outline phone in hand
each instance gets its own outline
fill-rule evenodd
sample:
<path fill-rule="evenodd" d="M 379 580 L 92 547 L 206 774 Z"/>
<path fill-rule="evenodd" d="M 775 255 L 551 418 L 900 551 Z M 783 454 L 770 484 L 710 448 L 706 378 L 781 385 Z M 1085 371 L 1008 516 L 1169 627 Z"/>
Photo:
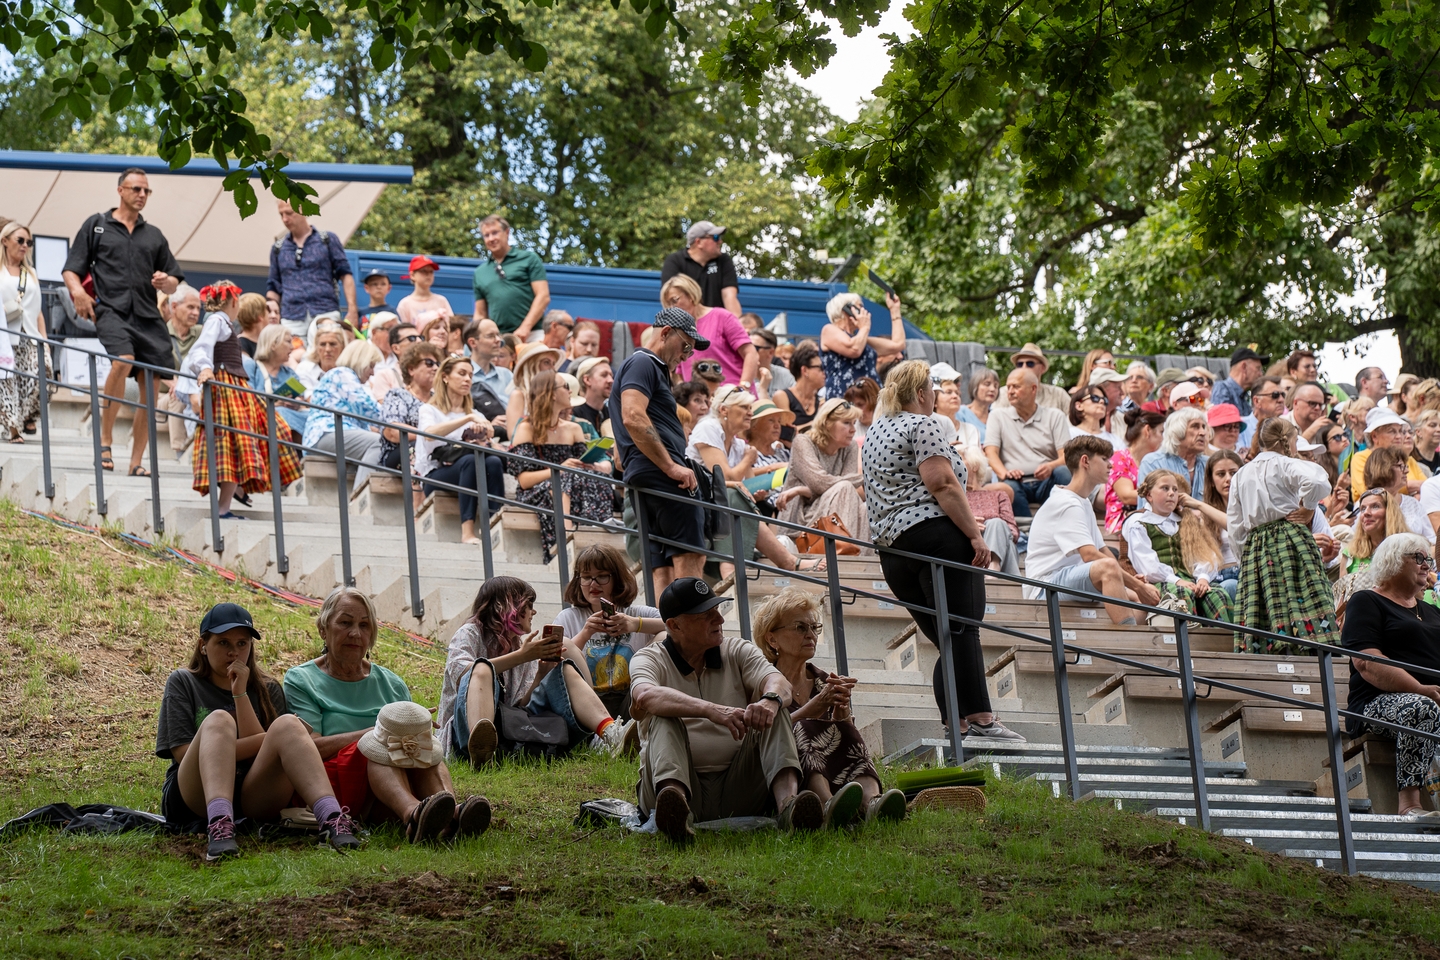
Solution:
<path fill-rule="evenodd" d="M 611 600 L 603 598 L 598 601 L 603 614 L 607 619 L 616 615 L 616 606 Z"/>
<path fill-rule="evenodd" d="M 542 629 L 542 639 L 547 642 L 563 643 L 564 636 L 563 629 L 560 625 L 552 624 L 546 625 Z M 563 655 L 558 655 L 553 657 L 545 657 L 541 658 L 543 662 L 558 663 L 563 660 Z"/>

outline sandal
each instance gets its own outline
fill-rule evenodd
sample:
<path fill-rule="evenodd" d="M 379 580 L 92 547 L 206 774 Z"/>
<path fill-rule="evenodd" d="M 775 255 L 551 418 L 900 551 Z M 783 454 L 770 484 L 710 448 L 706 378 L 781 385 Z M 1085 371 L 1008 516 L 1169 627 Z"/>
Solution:
<path fill-rule="evenodd" d="M 24 438 L 20 433 L 16 433 L 9 438 L 8 442 L 12 444 L 24 444 L 25 442 Z"/>
<path fill-rule="evenodd" d="M 462 801 L 455 809 L 454 817 L 441 836 L 442 841 L 460 840 L 481 835 L 491 826 L 492 809 L 487 799 L 482 796 L 471 796 Z"/>
<path fill-rule="evenodd" d="M 149 477 L 150 473 L 145 466 L 136 464 L 130 467 L 127 475 L 131 477 Z"/>
<path fill-rule="evenodd" d="M 37 425 L 36 421 L 32 420 L 26 422 L 23 427 L 23 432 L 25 435 L 34 436 L 37 432 Z"/>
<path fill-rule="evenodd" d="M 423 799 L 417 806 L 406 823 L 406 838 L 412 844 L 426 843 L 439 839 L 446 828 L 454 817 L 455 811 L 455 798 L 449 792 L 439 792 Z"/>
<path fill-rule="evenodd" d="M 103 470 L 113 472 L 115 467 L 114 461 L 111 455 L 111 446 L 102 446 L 101 449 L 100 465 Z"/>
<path fill-rule="evenodd" d="M 795 565 L 791 572 L 826 572 L 826 559 L 822 557 L 803 557 L 797 556 Z"/>

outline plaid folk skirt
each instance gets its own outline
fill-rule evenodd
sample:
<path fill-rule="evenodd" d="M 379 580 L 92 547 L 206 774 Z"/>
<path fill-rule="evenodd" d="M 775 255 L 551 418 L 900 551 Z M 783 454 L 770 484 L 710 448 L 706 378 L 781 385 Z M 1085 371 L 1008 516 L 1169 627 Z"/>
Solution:
<path fill-rule="evenodd" d="M 1259 526 L 1250 532 L 1244 547 L 1236 602 L 1237 624 L 1329 644 L 1339 643 L 1333 593 L 1317 543 L 1308 529 L 1284 518 Z M 1237 642 L 1236 651 L 1264 654 L 1313 654 L 1311 648 L 1241 634 L 1245 642 Z"/>
<path fill-rule="evenodd" d="M 217 387 L 211 389 L 216 442 L 215 460 L 217 481 L 235 483 L 248 494 L 271 490 L 268 441 L 232 432 L 239 429 L 263 436 L 267 434 L 266 413 L 263 401 L 253 394 Z M 192 453 L 193 489 L 203 495 L 209 495 L 210 483 L 205 430 L 201 424 L 197 429 Z M 281 485 L 286 487 L 301 476 L 300 456 L 296 450 L 282 444 L 279 459 Z M 223 370 L 216 370 L 213 377 L 217 383 L 250 387 L 246 380 Z M 275 434 L 280 440 L 299 441 L 286 423 L 277 413 Z"/>

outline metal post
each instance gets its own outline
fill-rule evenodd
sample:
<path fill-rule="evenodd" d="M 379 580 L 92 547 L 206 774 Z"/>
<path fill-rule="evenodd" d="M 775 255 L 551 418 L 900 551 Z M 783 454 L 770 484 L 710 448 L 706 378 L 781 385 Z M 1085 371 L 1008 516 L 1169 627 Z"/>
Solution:
<path fill-rule="evenodd" d="M 1342 870 L 1349 876 L 1357 873 L 1356 859 L 1349 804 L 1347 783 L 1333 672 L 1333 654 L 1329 648 L 1321 647 L 1319 653 L 1327 741 L 1336 811 Z"/>
<path fill-rule="evenodd" d="M 960 712 L 952 651 L 952 637 L 944 573 L 944 569 L 940 564 L 932 562 L 931 567 L 941 669 L 948 721 L 950 749 L 949 753 L 951 764 L 958 765 L 963 763 L 964 755 L 959 726 L 963 718 Z"/>
<path fill-rule="evenodd" d="M 491 529 L 491 515 L 488 501 L 489 495 L 485 454 L 477 450 L 474 454 L 476 467 L 476 488 L 478 493 L 476 526 L 477 536 L 481 538 L 483 570 L 486 581 L 492 579 L 494 575 L 493 543 Z"/>
<path fill-rule="evenodd" d="M 40 376 L 40 424 L 42 451 L 44 494 L 47 499 L 53 500 L 55 496 L 55 488 L 53 479 L 48 401 L 49 376 L 47 372 L 47 346 L 42 342 L 37 342 L 40 360 L 38 372 Z"/>
<path fill-rule="evenodd" d="M 101 465 L 102 453 L 102 428 L 97 379 L 96 356 L 92 353 L 87 354 L 89 379 L 92 431 L 95 462 L 95 500 L 97 512 L 102 518 L 107 512 L 107 503 L 104 490 L 103 469 Z M 114 459 L 112 450 L 112 463 Z"/>
<path fill-rule="evenodd" d="M 1083 794 L 1078 769 L 1078 761 L 1067 674 L 1067 664 L 1063 639 L 1063 632 L 1058 592 L 1048 588 L 1045 592 L 1052 653 L 1052 660 L 1055 677 L 1057 701 L 1066 775 L 1072 800 L 1078 801 Z"/>
<path fill-rule="evenodd" d="M 569 581 L 567 546 L 567 539 L 563 499 L 563 473 L 557 465 L 551 468 L 551 489 L 556 541 L 556 556 L 558 567 L 558 574 L 562 592 Z M 570 604 L 562 599 L 562 609 L 568 608 Z"/>
<path fill-rule="evenodd" d="M 1208 832 L 1212 828 L 1208 802 L 1208 790 L 1197 702 L 1188 634 L 1188 620 L 1181 616 L 1174 619 L 1184 716 L 1190 755 L 1196 810 L 1197 826 Z"/>
<path fill-rule="evenodd" d="M 843 676 L 848 674 L 848 658 L 846 649 L 843 616 L 843 605 L 840 589 L 838 557 L 834 537 L 825 537 L 826 560 L 830 605 L 832 639 L 835 647 L 836 671 Z"/>
<path fill-rule="evenodd" d="M 403 501 L 402 512 L 405 523 L 408 569 L 410 584 L 410 602 L 412 616 L 418 621 L 424 618 L 424 604 L 420 591 L 414 511 L 409 437 L 406 430 L 399 428 L 399 460 L 401 472 Z M 486 578 L 490 578 L 491 574 L 487 569 Z M 488 528 L 485 535 L 488 540 Z"/>
<path fill-rule="evenodd" d="M 732 559 L 734 566 L 734 582 L 733 595 L 736 600 L 737 612 L 742 637 L 751 637 L 751 622 L 748 598 L 748 579 L 746 568 L 749 558 L 745 556 L 740 517 L 731 514 L 731 535 Z"/>
<path fill-rule="evenodd" d="M 640 497 L 640 488 L 631 485 L 630 490 L 632 505 L 635 514 L 644 592 L 646 599 L 646 604 L 653 607 L 656 603 L 652 566 L 648 546 L 648 527 L 643 510 Z"/>
<path fill-rule="evenodd" d="M 354 586 L 351 559 L 348 506 L 349 498 L 348 475 L 348 464 L 345 451 L 343 417 L 341 413 L 334 412 L 334 428 L 341 542 L 343 585 Z"/>
<path fill-rule="evenodd" d="M 152 505 L 152 528 L 156 536 L 164 534 L 164 523 L 160 492 L 160 475 L 156 419 L 157 411 L 154 376 L 154 372 L 148 369 L 145 371 L 146 393 L 147 434 L 150 456 L 151 491 Z"/>
<path fill-rule="evenodd" d="M 207 380 L 201 385 L 202 395 L 202 412 L 206 446 L 206 459 L 212 530 L 212 543 L 214 551 L 218 554 L 224 552 L 224 542 L 219 519 L 219 484 L 216 474 L 217 470 L 215 440 L 215 427 L 213 413 L 213 380 Z"/>
<path fill-rule="evenodd" d="M 265 395 L 270 480 L 272 489 L 272 501 L 277 569 L 279 573 L 286 574 L 289 570 L 288 554 L 285 549 L 283 521 L 283 501 L 282 478 L 280 465 L 282 449 L 278 437 L 277 413 L 273 396 Z"/>

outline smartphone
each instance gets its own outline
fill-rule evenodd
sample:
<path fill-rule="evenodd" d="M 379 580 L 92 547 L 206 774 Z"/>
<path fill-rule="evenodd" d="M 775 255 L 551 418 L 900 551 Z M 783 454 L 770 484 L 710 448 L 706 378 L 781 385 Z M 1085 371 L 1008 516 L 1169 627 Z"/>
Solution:
<path fill-rule="evenodd" d="M 542 639 L 548 642 L 559 642 L 563 643 L 564 636 L 563 629 L 560 625 L 551 624 L 545 625 L 542 629 Z M 541 658 L 545 662 L 559 663 L 563 658 L 563 656 Z"/>
<path fill-rule="evenodd" d="M 601 610 L 606 618 L 613 617 L 616 613 L 616 608 L 614 603 L 607 599 L 602 598 L 599 602 Z"/>

